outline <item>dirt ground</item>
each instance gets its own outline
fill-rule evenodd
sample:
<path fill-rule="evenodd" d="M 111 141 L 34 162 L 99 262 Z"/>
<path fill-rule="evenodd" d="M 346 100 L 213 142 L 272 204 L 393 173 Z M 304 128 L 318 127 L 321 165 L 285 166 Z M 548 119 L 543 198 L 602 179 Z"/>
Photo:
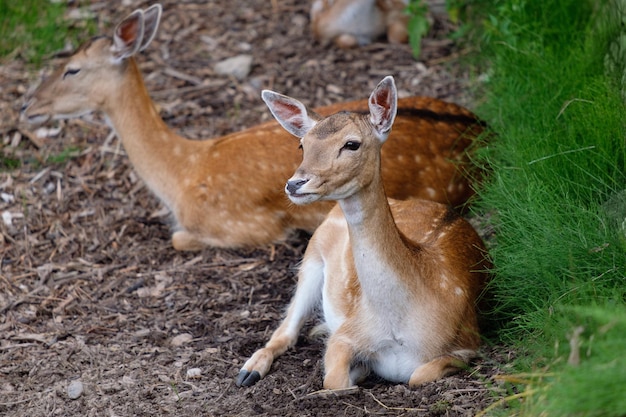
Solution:
<path fill-rule="evenodd" d="M 321 391 L 323 342 L 303 333 L 296 348 L 281 356 L 265 379 L 251 388 L 236 388 L 234 381 L 243 362 L 266 341 L 278 323 L 294 289 L 296 269 L 309 237 L 298 233 L 283 244 L 251 250 L 207 249 L 198 253 L 181 253 L 171 249 L 167 214 L 133 171 L 118 140 L 98 116 L 48 125 L 47 137 L 36 137 L 34 128 L 17 124 L 23 93 L 41 76 L 18 59 L 6 60 L 0 67 L 0 134 L 3 156 L 21 160 L 20 168 L 0 168 L 0 267 L 0 416 L 354 416 L 371 415 L 470 416 L 484 409 L 507 392 L 492 377 L 505 369 L 508 353 L 488 346 L 468 371 L 413 390 L 372 378 L 359 388 L 341 394 Z M 414 59 L 408 46 L 380 42 L 355 50 L 339 50 L 314 43 L 310 38 L 307 2 L 292 0 L 237 0 L 181 1 L 165 0 L 162 24 L 156 39 L 139 59 L 146 83 L 169 126 L 190 138 L 210 138 L 257 124 L 271 117 L 260 98 L 260 89 L 271 88 L 316 106 L 365 97 L 386 74 L 394 74 L 401 95 L 429 95 L 472 107 L 465 73 L 457 68 L 457 55 L 462 52 L 445 36 L 453 27 L 441 16 L 434 16 L 434 28 L 424 43 L 422 57 Z M 115 24 L 135 8 L 148 6 L 151 2 L 126 0 L 120 2 L 92 1 L 86 8 L 103 33 L 110 34 Z M 237 54 L 253 55 L 252 72 L 241 81 L 214 72 L 214 64 Z M 76 400 L 67 395 L 80 381 L 84 390 Z M 59 61 L 56 57 L 45 66 L 49 69 Z"/>

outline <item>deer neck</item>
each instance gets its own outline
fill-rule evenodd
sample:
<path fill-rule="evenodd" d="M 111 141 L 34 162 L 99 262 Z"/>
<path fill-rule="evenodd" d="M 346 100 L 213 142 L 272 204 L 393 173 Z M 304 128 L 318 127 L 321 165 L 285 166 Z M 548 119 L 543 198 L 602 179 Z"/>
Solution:
<path fill-rule="evenodd" d="M 358 277 L 364 294 L 373 304 L 385 308 L 389 308 L 389 303 L 397 303 L 399 296 L 407 293 L 407 286 L 403 278 L 413 267 L 414 254 L 411 249 L 407 247 L 394 221 L 388 201 L 379 176 L 376 181 L 363 189 L 355 195 L 339 201 L 348 225 L 352 252 Z"/>
<path fill-rule="evenodd" d="M 189 153 L 188 149 L 193 143 L 173 133 L 162 120 L 153 103 L 145 86 L 140 72 L 134 59 L 130 58 L 127 63 L 127 67 L 124 72 L 120 88 L 113 89 L 111 99 L 106 101 L 103 105 L 103 109 L 121 141 L 134 168 L 148 186 L 170 209 L 174 208 L 176 197 L 176 192 L 180 187 L 180 168 L 186 164 L 185 160 Z"/>

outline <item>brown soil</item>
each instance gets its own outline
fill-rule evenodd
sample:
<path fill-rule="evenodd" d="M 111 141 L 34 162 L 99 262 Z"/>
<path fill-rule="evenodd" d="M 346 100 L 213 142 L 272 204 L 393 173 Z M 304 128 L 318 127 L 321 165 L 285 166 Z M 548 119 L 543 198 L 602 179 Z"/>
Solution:
<path fill-rule="evenodd" d="M 323 342 L 303 334 L 297 346 L 278 360 L 267 377 L 252 388 L 239 388 L 233 383 L 242 363 L 264 343 L 277 325 L 294 289 L 296 269 L 309 237 L 297 233 L 285 243 L 253 250 L 207 250 L 197 253 L 178 253 L 171 248 L 166 214 L 132 169 L 120 144 L 99 117 L 59 123 L 60 132 L 39 139 L 32 128 L 17 123 L 23 93 L 40 76 L 17 59 L 0 64 L 0 134 L 3 156 L 21 160 L 21 167 L 0 169 L 0 246 L 0 414 L 15 416 L 249 416 L 474 415 L 503 395 L 492 378 L 506 358 L 500 350 L 484 348 L 484 356 L 465 372 L 413 390 L 372 378 L 357 389 L 337 394 L 321 391 Z M 465 76 L 455 63 L 458 50 L 447 37 L 451 25 L 436 15 L 434 29 L 424 43 L 422 56 L 416 62 L 408 46 L 381 42 L 348 52 L 315 44 L 309 36 L 307 2 L 255 0 L 165 1 L 163 21 L 157 38 L 139 59 L 149 89 L 169 126 L 190 138 L 211 138 L 268 120 L 270 115 L 260 99 L 260 89 L 269 88 L 296 97 L 313 106 L 366 97 L 383 75 L 394 74 L 401 95 L 428 95 L 471 106 Z M 93 2 L 86 8 L 96 14 L 100 32 L 110 34 L 114 25 L 135 8 L 150 5 L 145 1 L 130 0 L 122 2 Z M 214 73 L 213 64 L 242 52 L 254 55 L 252 73 L 242 81 Z M 68 398 L 68 387 L 77 380 L 85 388 L 78 399 Z"/>

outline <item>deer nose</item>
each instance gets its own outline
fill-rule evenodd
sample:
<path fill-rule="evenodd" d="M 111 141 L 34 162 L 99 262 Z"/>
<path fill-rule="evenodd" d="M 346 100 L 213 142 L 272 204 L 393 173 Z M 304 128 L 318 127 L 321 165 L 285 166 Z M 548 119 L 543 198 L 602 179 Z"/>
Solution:
<path fill-rule="evenodd" d="M 297 194 L 299 189 L 310 180 L 306 179 L 294 179 L 288 181 L 285 188 L 288 194 Z"/>

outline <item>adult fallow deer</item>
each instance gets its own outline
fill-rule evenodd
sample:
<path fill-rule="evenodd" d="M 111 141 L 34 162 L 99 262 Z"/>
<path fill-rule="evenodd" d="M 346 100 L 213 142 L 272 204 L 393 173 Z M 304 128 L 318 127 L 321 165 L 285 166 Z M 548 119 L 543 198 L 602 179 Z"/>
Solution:
<path fill-rule="evenodd" d="M 339 202 L 311 238 L 299 271 L 298 286 L 284 320 L 264 347 L 256 352 L 244 365 L 236 381 L 238 385 L 250 386 L 267 374 L 274 359 L 295 344 L 302 325 L 316 306 L 321 305 L 329 334 L 324 361 L 325 373 L 323 385 L 329 389 L 344 389 L 352 386 L 372 372 L 390 381 L 406 383 L 414 386 L 438 379 L 465 366 L 479 347 L 480 338 L 475 305 L 487 279 L 488 262 L 483 242 L 469 223 L 442 204 L 424 200 L 388 201 L 381 178 L 381 147 L 389 135 L 397 110 L 397 94 L 393 78 L 385 77 L 369 97 L 370 114 L 340 113 L 324 118 L 309 113 L 299 101 L 270 91 L 263 91 L 263 97 L 274 116 L 289 132 L 301 138 L 303 161 L 285 186 L 287 195 L 295 204 L 308 204 L 320 200 L 335 200 Z"/>
<path fill-rule="evenodd" d="M 118 24 L 112 37 L 96 37 L 83 44 L 61 67 L 28 96 L 22 112 L 22 120 L 41 123 L 54 119 L 72 118 L 94 111 L 103 111 L 120 138 L 131 162 L 143 181 L 172 212 L 175 222 L 172 243 L 177 250 L 198 250 L 205 246 L 228 247 L 257 246 L 281 240 L 294 228 L 313 232 L 329 212 L 334 203 L 324 202 L 304 207 L 294 206 L 283 193 L 283 179 L 289 176 L 298 165 L 301 152 L 288 139 L 289 135 L 274 121 L 212 140 L 188 140 L 171 131 L 161 118 L 149 96 L 134 56 L 146 48 L 155 37 L 162 12 L 158 4 L 143 10 L 136 10 Z M 469 166 L 467 151 L 483 128 L 474 115 L 459 106 L 429 98 L 413 97 L 401 100 L 394 145 L 383 153 L 383 176 L 388 194 L 396 198 L 421 197 L 456 205 L 463 204 L 473 193 L 466 170 Z M 341 110 L 367 111 L 366 101 L 334 105 L 319 109 L 323 115 Z"/>
<path fill-rule="evenodd" d="M 328 43 L 332 41 L 341 48 L 350 48 L 365 45 L 385 35 L 390 43 L 406 43 L 408 39 L 407 25 L 410 17 L 405 11 L 409 0 L 313 0 L 310 13 L 311 19 L 311 28 L 314 38 L 323 43 Z"/>

